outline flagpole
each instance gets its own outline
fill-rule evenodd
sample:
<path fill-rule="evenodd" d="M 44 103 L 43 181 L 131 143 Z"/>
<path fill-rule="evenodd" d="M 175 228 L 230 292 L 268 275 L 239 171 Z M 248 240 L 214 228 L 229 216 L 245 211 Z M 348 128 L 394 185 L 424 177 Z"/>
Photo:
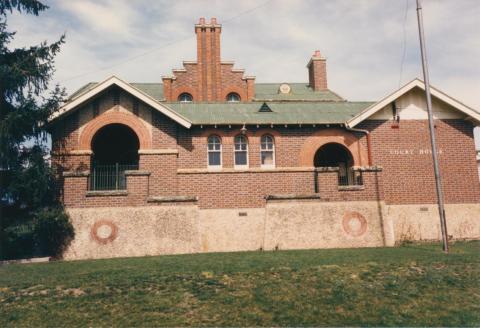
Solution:
<path fill-rule="evenodd" d="M 446 254 L 449 251 L 447 233 L 447 229 L 444 205 L 444 200 L 441 183 L 441 179 L 438 160 L 436 141 L 431 99 L 429 78 L 426 54 L 422 11 L 421 0 L 416 0 L 417 6 L 417 15 L 419 34 L 423 71 L 427 104 L 428 119 L 433 161 L 435 178 L 437 199 L 441 230 L 442 234 L 443 250 Z"/>

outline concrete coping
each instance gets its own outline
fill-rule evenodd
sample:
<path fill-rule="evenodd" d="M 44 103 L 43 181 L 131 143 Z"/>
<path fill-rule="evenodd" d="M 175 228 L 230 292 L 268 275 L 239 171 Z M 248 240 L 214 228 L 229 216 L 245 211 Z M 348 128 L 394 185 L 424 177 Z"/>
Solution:
<path fill-rule="evenodd" d="M 79 156 L 92 155 L 93 153 L 93 151 L 89 150 L 70 150 L 72 151 L 62 152 L 51 152 L 51 155 L 54 156 Z"/>
<path fill-rule="evenodd" d="M 339 171 L 339 167 L 316 167 L 315 170 L 317 172 L 337 172 Z"/>
<path fill-rule="evenodd" d="M 156 203 L 175 202 L 194 202 L 198 201 L 198 197 L 196 196 L 149 196 L 151 197 L 147 198 L 147 202 L 152 203 Z"/>
<path fill-rule="evenodd" d="M 172 154 L 177 154 L 179 153 L 178 149 L 140 149 L 138 152 L 138 154 L 143 155 L 153 155 Z"/>
<path fill-rule="evenodd" d="M 87 191 L 86 194 L 87 197 L 95 197 L 100 196 L 98 197 L 109 196 L 126 196 L 128 195 L 128 191 L 126 190 L 98 190 L 94 191 Z"/>
<path fill-rule="evenodd" d="M 147 176 L 151 175 L 151 173 L 150 171 L 142 170 L 125 170 L 124 173 L 125 175 L 130 176 Z"/>
<path fill-rule="evenodd" d="M 66 171 L 62 173 L 62 176 L 65 177 L 87 177 L 90 175 L 90 171 L 86 170 L 84 171 Z"/>
<path fill-rule="evenodd" d="M 306 199 L 321 199 L 321 198 L 320 194 L 274 194 L 272 195 L 266 195 L 265 198 L 267 200 L 287 200 Z"/>
<path fill-rule="evenodd" d="M 52 258 L 50 257 L 41 257 L 43 258 L 38 258 L 20 259 L 8 260 L 0 261 L 0 266 L 4 265 L 13 264 L 22 264 L 39 263 L 43 263 L 47 262 L 52 261 Z"/>
<path fill-rule="evenodd" d="M 341 191 L 358 191 L 366 189 L 364 185 L 350 185 L 348 186 L 338 186 L 338 190 Z"/>
<path fill-rule="evenodd" d="M 286 167 L 268 168 L 254 167 L 252 168 L 246 168 L 238 169 L 232 168 L 210 169 L 177 169 L 177 174 L 200 174 L 209 173 L 213 174 L 232 173 L 247 173 L 251 172 L 260 173 L 264 173 L 287 172 L 313 172 L 314 168 L 312 167 Z"/>
<path fill-rule="evenodd" d="M 383 171 L 383 167 L 381 166 L 355 166 L 351 168 L 355 171 L 370 172 L 379 172 Z"/>

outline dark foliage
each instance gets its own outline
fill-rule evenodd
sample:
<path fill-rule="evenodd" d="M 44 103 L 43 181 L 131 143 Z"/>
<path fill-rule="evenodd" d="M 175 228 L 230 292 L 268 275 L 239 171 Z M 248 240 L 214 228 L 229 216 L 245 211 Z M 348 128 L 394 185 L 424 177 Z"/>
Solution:
<path fill-rule="evenodd" d="M 0 258 L 23 256 L 28 256 L 38 251 L 43 252 L 49 247 L 42 245 L 52 245 L 51 238 L 59 241 L 60 235 L 50 236 L 36 232 L 36 224 L 44 221 L 39 219 L 48 212 L 53 221 L 66 219 L 61 213 L 55 194 L 53 174 L 47 162 L 48 150 L 46 146 L 47 134 L 46 127 L 48 118 L 59 105 L 65 95 L 58 85 L 49 91 L 49 84 L 54 72 L 54 58 L 64 40 L 64 35 L 57 42 L 50 44 L 44 43 L 26 48 L 9 49 L 8 45 L 16 34 L 7 30 L 7 15 L 15 10 L 36 15 L 49 8 L 37 0 L 1 0 L 0 5 Z M 62 229 L 45 230 L 44 225 L 41 231 L 53 231 L 57 233 Z M 58 252 L 50 250 L 52 256 Z M 66 239 L 71 235 L 67 234 Z"/>

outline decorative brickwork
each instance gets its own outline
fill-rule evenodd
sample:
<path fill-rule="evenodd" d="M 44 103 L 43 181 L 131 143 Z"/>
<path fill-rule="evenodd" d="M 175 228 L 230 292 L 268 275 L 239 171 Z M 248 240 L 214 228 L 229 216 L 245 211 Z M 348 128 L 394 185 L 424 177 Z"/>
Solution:
<path fill-rule="evenodd" d="M 134 115 L 121 112 L 107 112 L 92 119 L 84 128 L 80 136 L 79 143 L 79 150 L 91 150 L 91 145 L 94 135 L 103 127 L 107 125 L 116 123 L 126 125 L 132 129 L 136 134 L 140 143 L 140 149 L 150 149 L 152 146 L 152 139 L 148 130 Z"/>
<path fill-rule="evenodd" d="M 233 68 L 234 64 L 231 62 L 221 62 L 220 47 L 221 25 L 217 23 L 216 19 L 212 18 L 210 23 L 206 23 L 204 18 L 201 18 L 198 24 L 195 25 L 195 31 L 197 38 L 197 61 L 193 62 L 183 62 L 183 69 L 179 69 L 173 70 L 173 76 L 166 76 L 162 77 L 164 88 L 164 96 L 166 101 L 173 102 L 178 101 L 178 97 L 183 93 L 189 93 L 193 98 L 193 102 L 225 102 L 228 94 L 234 92 L 238 94 L 242 101 L 251 101 L 254 96 L 254 77 L 243 76 L 245 71 Z"/>

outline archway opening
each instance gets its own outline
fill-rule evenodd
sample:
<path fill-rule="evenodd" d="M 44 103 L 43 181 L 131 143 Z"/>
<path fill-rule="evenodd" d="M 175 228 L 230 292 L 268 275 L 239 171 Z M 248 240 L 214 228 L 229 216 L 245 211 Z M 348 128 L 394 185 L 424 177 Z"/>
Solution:
<path fill-rule="evenodd" d="M 93 190 L 109 190 L 126 189 L 126 185 L 125 170 L 138 170 L 139 160 L 139 139 L 134 131 L 129 127 L 125 125 L 116 123 L 104 126 L 95 134 L 92 140 L 91 147 L 93 152 L 92 161 L 92 171 L 90 177 L 91 182 L 89 187 Z"/>
<path fill-rule="evenodd" d="M 361 175 L 357 172 L 353 171 L 352 168 L 354 163 L 352 153 L 344 146 L 337 143 L 327 143 L 319 148 L 315 154 L 314 159 L 314 167 L 339 167 L 339 179 L 338 181 L 339 185 L 361 185 L 362 183 Z"/>

